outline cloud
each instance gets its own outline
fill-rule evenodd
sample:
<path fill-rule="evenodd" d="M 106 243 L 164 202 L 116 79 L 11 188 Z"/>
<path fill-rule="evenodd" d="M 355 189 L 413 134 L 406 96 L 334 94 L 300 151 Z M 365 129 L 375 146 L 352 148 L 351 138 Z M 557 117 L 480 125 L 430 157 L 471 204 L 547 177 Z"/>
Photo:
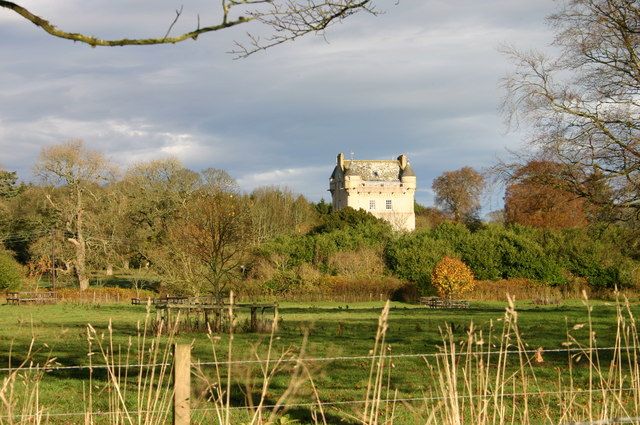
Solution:
<path fill-rule="evenodd" d="M 515 2 L 511 0 L 461 1 L 427 0 L 378 3 L 385 13 L 379 16 L 361 14 L 329 28 L 323 37 L 310 36 L 237 62 L 225 53 L 247 29 L 265 31 L 253 26 L 201 36 L 197 42 L 155 47 L 92 48 L 53 38 L 5 10 L 0 9 L 0 62 L 0 165 L 16 170 L 26 180 L 41 147 L 79 137 L 123 165 L 173 154 L 194 170 L 210 167 L 223 168 L 236 177 L 247 191 L 261 185 L 284 184 L 314 200 L 326 197 L 327 181 L 338 152 L 354 152 L 357 158 L 394 158 L 400 153 L 408 153 L 422 189 L 416 196 L 422 203 L 431 203 L 430 181 L 444 171 L 468 165 L 480 168 L 488 165 L 508 147 L 517 147 L 523 135 L 516 133 L 505 135 L 498 110 L 501 94 L 498 82 L 511 66 L 497 50 L 504 43 L 544 49 L 552 37 L 542 18 L 555 8 L 554 0 Z M 66 29 L 107 37 L 163 35 L 179 5 L 170 0 L 159 0 L 149 8 L 148 3 L 113 0 L 55 2 L 28 0 L 24 4 Z M 176 32 L 192 27 L 199 12 L 203 22 L 217 18 L 209 2 L 198 0 L 187 5 Z"/>

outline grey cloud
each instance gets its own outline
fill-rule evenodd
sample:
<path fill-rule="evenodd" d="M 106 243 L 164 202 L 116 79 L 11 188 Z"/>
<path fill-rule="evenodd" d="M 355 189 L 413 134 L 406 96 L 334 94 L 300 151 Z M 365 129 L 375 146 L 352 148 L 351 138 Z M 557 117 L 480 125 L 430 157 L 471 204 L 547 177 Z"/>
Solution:
<path fill-rule="evenodd" d="M 124 163 L 174 153 L 195 170 L 211 166 L 228 169 L 248 190 L 260 184 L 284 183 L 316 200 L 326 195 L 327 180 L 337 153 L 354 151 L 358 158 L 392 158 L 402 152 L 408 153 L 424 190 L 417 193 L 420 202 L 431 203 L 430 181 L 443 171 L 469 165 L 480 168 L 491 163 L 507 146 L 514 147 L 522 135 L 505 133 L 497 109 L 500 100 L 499 79 L 510 67 L 496 47 L 505 43 L 544 48 L 551 36 L 542 19 L 554 9 L 554 1 L 402 1 L 395 7 L 392 2 L 380 3 L 387 13 L 379 16 L 359 15 L 329 29 L 325 38 L 309 37 L 236 62 L 224 52 L 232 47 L 233 38 L 243 37 L 242 30 L 213 34 L 182 45 L 141 48 L 89 48 L 46 36 L 26 22 L 0 15 L 0 62 L 0 163 L 27 178 L 40 147 L 78 136 Z M 119 35 L 136 26 L 144 36 L 165 28 L 177 5 L 165 0 L 148 12 L 145 2 L 105 1 L 93 2 L 39 2 L 38 7 L 59 23 L 75 30 L 89 29 L 102 36 Z M 196 12 L 215 14 L 210 2 L 189 3 L 182 29 L 187 27 Z"/>

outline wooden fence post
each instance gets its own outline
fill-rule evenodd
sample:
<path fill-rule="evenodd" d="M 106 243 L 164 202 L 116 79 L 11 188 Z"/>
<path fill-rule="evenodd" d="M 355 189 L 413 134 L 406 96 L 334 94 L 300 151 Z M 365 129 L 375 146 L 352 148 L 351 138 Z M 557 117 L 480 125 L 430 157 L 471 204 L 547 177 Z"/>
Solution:
<path fill-rule="evenodd" d="M 176 344 L 174 346 L 174 397 L 173 420 L 173 425 L 190 425 L 190 395 L 191 391 L 190 386 L 191 348 L 190 344 Z"/>

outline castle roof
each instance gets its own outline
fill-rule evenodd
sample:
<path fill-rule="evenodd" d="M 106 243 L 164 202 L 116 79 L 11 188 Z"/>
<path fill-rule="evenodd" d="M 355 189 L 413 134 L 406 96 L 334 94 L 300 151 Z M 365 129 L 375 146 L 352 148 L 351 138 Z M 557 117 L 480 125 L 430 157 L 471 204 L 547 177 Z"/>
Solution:
<path fill-rule="evenodd" d="M 402 177 L 416 177 L 416 175 L 410 164 L 407 164 L 405 168 L 402 172 Z"/>
<path fill-rule="evenodd" d="M 344 160 L 344 166 L 346 171 L 345 175 L 349 176 L 356 175 L 360 176 L 363 181 L 398 181 L 400 178 L 401 170 L 399 161 L 395 160 Z"/>

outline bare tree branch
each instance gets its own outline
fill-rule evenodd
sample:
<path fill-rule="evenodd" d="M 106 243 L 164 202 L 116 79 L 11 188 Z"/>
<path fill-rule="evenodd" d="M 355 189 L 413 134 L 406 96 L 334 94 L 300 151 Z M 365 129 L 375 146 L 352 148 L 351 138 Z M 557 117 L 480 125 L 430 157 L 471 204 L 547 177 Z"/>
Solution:
<path fill-rule="evenodd" d="M 376 13 L 371 6 L 372 0 L 221 0 L 222 16 L 220 23 L 201 27 L 199 14 L 197 21 L 197 26 L 194 30 L 170 37 L 170 33 L 182 15 L 183 7 L 176 10 L 176 16 L 163 37 L 104 39 L 82 33 L 70 32 L 60 29 L 49 21 L 33 13 L 21 5 L 5 0 L 0 0 L 0 7 L 13 11 L 54 37 L 71 40 L 93 46 L 120 46 L 173 44 L 182 42 L 189 39 L 196 40 L 200 35 L 221 30 L 254 21 L 271 28 L 274 34 L 263 39 L 250 34 L 248 46 L 236 42 L 237 49 L 231 52 L 240 57 L 245 57 L 251 54 L 303 36 L 310 33 L 320 33 L 335 21 L 340 21 L 360 11 Z M 241 7 L 242 13 L 230 19 L 231 9 Z"/>

